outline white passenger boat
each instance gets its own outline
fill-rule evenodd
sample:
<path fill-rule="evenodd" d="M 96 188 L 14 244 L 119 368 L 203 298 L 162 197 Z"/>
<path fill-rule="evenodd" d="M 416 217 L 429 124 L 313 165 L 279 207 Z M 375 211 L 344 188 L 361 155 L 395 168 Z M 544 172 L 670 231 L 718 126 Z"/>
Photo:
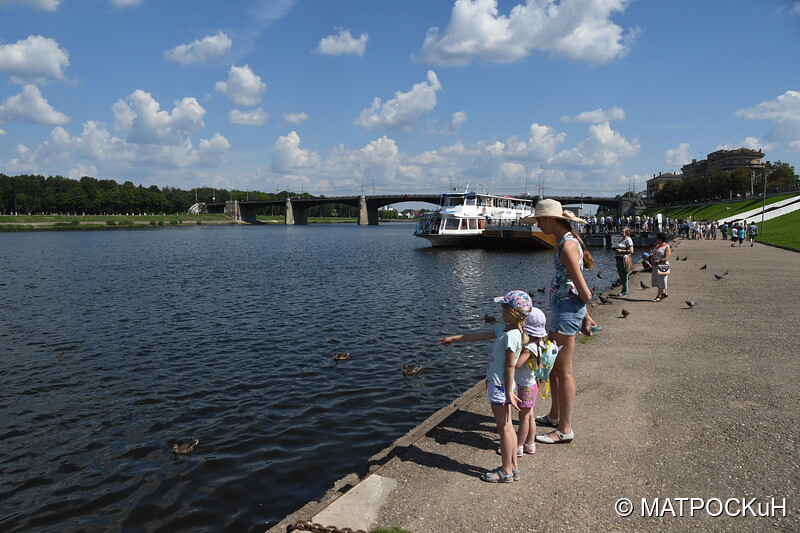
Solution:
<path fill-rule="evenodd" d="M 533 215 L 534 203 L 533 199 L 468 192 L 442 194 L 438 208 L 434 211 L 425 213 L 420 219 L 414 235 L 428 239 L 433 246 L 498 245 L 518 245 L 537 248 L 547 248 L 552 247 L 550 236 L 546 236 L 535 226 L 521 224 L 519 219 Z"/>

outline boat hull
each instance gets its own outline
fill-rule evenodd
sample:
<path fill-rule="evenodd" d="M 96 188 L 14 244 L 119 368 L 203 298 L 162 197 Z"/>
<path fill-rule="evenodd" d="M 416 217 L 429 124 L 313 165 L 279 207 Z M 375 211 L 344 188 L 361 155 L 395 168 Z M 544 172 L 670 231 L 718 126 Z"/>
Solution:
<path fill-rule="evenodd" d="M 484 230 L 480 233 L 464 234 L 437 234 L 415 233 L 416 236 L 427 239 L 433 247 L 482 247 L 528 249 L 551 249 L 555 247 L 555 237 L 542 232 L 529 226 L 499 226 Z"/>

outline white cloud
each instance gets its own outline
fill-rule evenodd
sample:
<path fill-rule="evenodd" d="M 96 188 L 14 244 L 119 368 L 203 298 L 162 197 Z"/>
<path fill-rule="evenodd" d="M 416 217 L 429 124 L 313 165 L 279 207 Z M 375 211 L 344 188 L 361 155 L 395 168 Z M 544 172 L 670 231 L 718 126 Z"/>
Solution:
<path fill-rule="evenodd" d="M 608 110 L 600 109 L 580 113 L 574 117 L 564 116 L 561 119 L 562 122 L 573 123 L 588 123 L 595 124 L 605 122 L 610 122 L 616 120 L 624 120 L 626 117 L 625 111 L 621 108 L 617 107 L 613 107 Z"/>
<path fill-rule="evenodd" d="M 304 169 L 316 168 L 320 162 L 320 156 L 315 152 L 300 148 L 301 139 L 295 131 L 291 131 L 287 136 L 282 136 L 275 142 L 271 151 L 272 155 L 272 169 L 277 172 L 289 172 Z"/>
<path fill-rule="evenodd" d="M 82 177 L 87 176 L 93 177 L 98 175 L 98 168 L 94 165 L 77 164 L 76 166 L 72 168 L 67 172 L 66 177 L 76 180 L 80 180 Z"/>
<path fill-rule="evenodd" d="M 495 140 L 489 141 L 481 141 L 473 144 L 469 149 L 474 152 L 468 157 L 477 158 L 489 158 L 493 160 L 505 160 L 512 159 L 530 161 L 536 161 L 546 164 L 552 160 L 559 144 L 563 143 L 566 138 L 566 133 L 558 133 L 551 127 L 532 123 L 529 129 L 530 134 L 527 139 L 522 140 L 517 137 L 511 137 L 503 142 Z"/>
<path fill-rule="evenodd" d="M 39 89 L 34 85 L 25 85 L 21 93 L 10 97 L 0 106 L 0 121 L 20 121 L 30 123 L 52 125 L 61 125 L 69 122 L 70 118 L 66 115 L 55 110 L 42 95 Z"/>
<path fill-rule="evenodd" d="M 25 39 L 12 44 L 0 46 L 0 73 L 6 73 L 23 80 L 36 80 L 40 78 L 52 78 L 63 80 L 65 76 L 62 69 L 70 65 L 68 54 L 65 50 L 61 49 L 56 41 L 39 35 L 30 35 Z"/>
<path fill-rule="evenodd" d="M 467 113 L 463 111 L 456 111 L 453 115 L 449 124 L 447 124 L 441 132 L 443 134 L 454 134 L 459 132 L 460 126 L 466 122 L 468 118 Z"/>
<path fill-rule="evenodd" d="M 589 137 L 581 142 L 577 147 L 558 153 L 551 162 L 555 168 L 575 168 L 612 169 L 617 167 L 623 159 L 633 157 L 639 150 L 640 146 L 637 140 L 628 142 L 622 135 L 611 128 L 608 122 L 589 126 Z"/>
<path fill-rule="evenodd" d="M 49 138 L 33 150 L 18 144 L 16 157 L 5 165 L 7 170 L 18 172 L 37 172 L 42 168 L 66 168 L 72 166 L 79 172 L 86 167 L 94 169 L 93 175 L 126 176 L 142 173 L 150 178 L 153 174 L 185 169 L 203 170 L 219 166 L 231 145 L 226 138 L 216 133 L 209 139 L 201 139 L 196 149 L 188 138 L 179 143 L 170 145 L 146 144 L 134 144 L 114 136 L 100 123 L 89 121 L 83 124 L 81 135 L 74 136 L 60 126 L 52 130 Z"/>
<path fill-rule="evenodd" d="M 669 165 L 674 166 L 683 166 L 691 161 L 691 157 L 689 145 L 688 143 L 682 143 L 676 148 L 666 150 L 665 155 L 664 162 Z"/>
<path fill-rule="evenodd" d="M 789 13 L 792 14 L 796 15 L 800 15 L 800 1 L 795 1 L 792 5 L 789 10 Z"/>
<path fill-rule="evenodd" d="M 366 130 L 380 128 L 397 129 L 403 131 L 407 131 L 416 124 L 418 119 L 421 115 L 434 109 L 437 102 L 436 93 L 443 88 L 435 73 L 429 69 L 427 76 L 427 81 L 416 84 L 407 93 L 396 92 L 395 97 L 382 104 L 380 98 L 376 97 L 370 107 L 363 110 L 353 124 L 361 127 Z"/>
<path fill-rule="evenodd" d="M 244 111 L 236 109 L 232 110 L 228 113 L 228 119 L 230 123 L 235 124 L 257 126 L 263 125 L 269 118 L 269 114 L 260 107 L 248 111 Z"/>
<path fill-rule="evenodd" d="M 412 170 L 402 164 L 403 157 L 394 140 L 382 136 L 359 149 L 349 150 L 342 146 L 332 150 L 323 167 L 326 176 L 330 176 L 336 189 L 358 191 L 362 186 L 366 189 L 378 186 L 385 191 L 391 184 L 397 191 L 416 182 Z"/>
<path fill-rule="evenodd" d="M 62 0 L 0 0 L 0 7 L 12 7 L 16 5 L 44 11 L 56 11 L 61 1 Z"/>
<path fill-rule="evenodd" d="M 0 127 L 0 136 L 6 135 L 6 132 L 2 129 Z"/>
<path fill-rule="evenodd" d="M 116 119 L 115 128 L 127 132 L 127 141 L 136 144 L 177 145 L 185 143 L 188 134 L 204 128 L 203 118 L 205 114 L 205 110 L 195 98 L 186 97 L 176 103 L 171 113 L 161 109 L 160 105 L 150 94 L 141 90 L 137 90 L 129 96 L 128 101 L 120 100 L 112 107 Z"/>
<path fill-rule="evenodd" d="M 136 7 L 142 4 L 144 0 L 110 0 L 112 5 L 119 8 Z"/>
<path fill-rule="evenodd" d="M 639 30 L 631 30 L 626 36 L 621 28 L 610 20 L 611 14 L 625 10 L 630 0 L 562 0 L 557 4 L 551 0 L 529 0 L 512 8 L 507 16 L 499 13 L 497 0 L 455 0 L 449 24 L 441 35 L 437 26 L 428 30 L 418 60 L 436 64 L 464 66 L 476 59 L 497 62 L 511 62 L 524 58 L 533 50 L 548 52 L 573 60 L 591 64 L 600 64 L 625 55 Z"/>
<path fill-rule="evenodd" d="M 306 113 L 303 112 L 299 113 L 284 113 L 282 116 L 283 120 L 291 124 L 298 126 L 303 124 L 308 121 L 309 117 Z"/>
<path fill-rule="evenodd" d="M 235 104 L 241 106 L 253 106 L 258 104 L 261 100 L 261 96 L 266 89 L 266 84 L 262 82 L 261 78 L 252 71 L 247 64 L 242 67 L 232 66 L 230 69 L 227 81 L 220 81 L 215 84 L 215 91 L 228 95 Z"/>
<path fill-rule="evenodd" d="M 189 44 L 182 44 L 164 53 L 165 59 L 179 63 L 183 65 L 200 64 L 209 64 L 214 63 L 222 59 L 232 47 L 232 41 L 223 31 L 216 34 L 206 36 Z"/>
<path fill-rule="evenodd" d="M 321 39 L 316 50 L 317 53 L 328 55 L 341 55 L 346 54 L 350 55 L 363 56 L 365 52 L 368 35 L 363 32 L 358 39 L 353 38 L 349 30 L 341 28 L 335 28 L 339 31 L 337 35 L 331 35 Z"/>
<path fill-rule="evenodd" d="M 758 139 L 749 138 L 749 142 L 760 144 L 763 149 L 768 150 L 786 149 L 792 151 L 800 151 L 800 91 L 794 91 L 790 90 L 772 100 L 760 103 L 751 108 L 737 110 L 735 115 L 750 120 L 763 120 L 769 124 L 769 128 L 763 139 L 763 143 L 758 143 Z"/>

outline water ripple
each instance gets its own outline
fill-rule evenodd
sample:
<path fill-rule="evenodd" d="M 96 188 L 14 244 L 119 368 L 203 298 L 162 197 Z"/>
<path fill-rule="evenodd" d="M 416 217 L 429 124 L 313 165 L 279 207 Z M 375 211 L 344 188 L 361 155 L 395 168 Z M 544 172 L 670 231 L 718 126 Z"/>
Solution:
<path fill-rule="evenodd" d="M 342 225 L 302 227 L 163 228 L 157 231 L 0 233 L 3 248 L 0 321 L 0 415 L 5 424 L 0 430 L 0 498 L 4 503 L 0 521 L 3 531 L 141 530 L 146 531 L 260 531 L 325 491 L 333 484 L 482 377 L 488 345 L 465 345 L 444 350 L 433 342 L 443 334 L 484 329 L 483 314 L 499 312 L 490 299 L 513 288 L 531 289 L 545 284 L 552 274 L 551 253 L 432 249 L 411 235 L 410 225 L 371 227 Z M 171 453 L 171 445 L 183 437 L 201 441 L 194 453 L 178 457 Z M 419 376 L 402 377 L 402 364 L 422 365 Z M 613 272 L 613 259 L 598 253 L 598 263 Z M 331 355 L 350 351 L 350 359 L 336 364 Z"/>

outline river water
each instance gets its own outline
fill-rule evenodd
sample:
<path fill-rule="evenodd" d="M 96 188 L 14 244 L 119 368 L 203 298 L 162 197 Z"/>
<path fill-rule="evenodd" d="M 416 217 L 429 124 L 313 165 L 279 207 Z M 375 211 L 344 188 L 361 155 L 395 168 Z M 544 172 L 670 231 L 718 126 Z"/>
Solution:
<path fill-rule="evenodd" d="M 441 335 L 485 329 L 484 314 L 501 315 L 490 299 L 512 289 L 532 290 L 546 285 L 552 275 L 552 252 L 430 248 L 427 241 L 413 237 L 412 224 L 386 224 L 376 227 L 345 225 L 153 228 L 134 230 L 0 233 L 0 449 L 0 530 L 5 531 L 263 531 L 307 502 L 319 497 L 337 481 L 483 377 L 488 344 L 467 344 L 445 349 L 434 342 Z M 608 274 L 601 280 L 590 274 L 590 286 L 615 280 L 613 256 L 595 249 L 596 260 Z M 200 439 L 195 452 L 177 457 L 170 452 L 173 444 L 184 437 Z M 424 367 L 420 375 L 404 378 L 400 368 L 407 363 Z M 331 355 L 349 351 L 351 359 L 336 363 Z"/>

